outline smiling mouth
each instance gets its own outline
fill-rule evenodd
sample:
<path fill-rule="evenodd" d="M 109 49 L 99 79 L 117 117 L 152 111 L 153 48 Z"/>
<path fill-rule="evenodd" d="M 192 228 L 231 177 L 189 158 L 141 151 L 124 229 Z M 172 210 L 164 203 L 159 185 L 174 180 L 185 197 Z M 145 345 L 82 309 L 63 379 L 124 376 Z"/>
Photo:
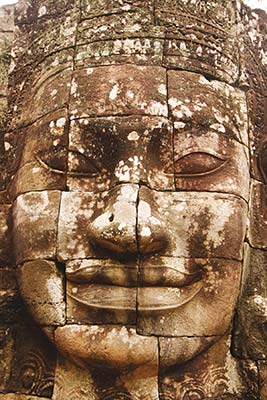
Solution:
<path fill-rule="evenodd" d="M 170 310 L 175 309 L 182 306 L 190 301 L 199 293 L 203 286 L 203 277 L 202 270 L 197 266 L 187 271 L 163 265 L 143 267 L 139 272 L 136 266 L 127 266 L 104 260 L 82 260 L 80 261 L 73 261 L 68 263 L 66 273 L 68 281 L 67 288 L 67 296 L 82 306 L 91 309 L 132 312 L 138 310 L 142 312 L 148 312 Z"/>

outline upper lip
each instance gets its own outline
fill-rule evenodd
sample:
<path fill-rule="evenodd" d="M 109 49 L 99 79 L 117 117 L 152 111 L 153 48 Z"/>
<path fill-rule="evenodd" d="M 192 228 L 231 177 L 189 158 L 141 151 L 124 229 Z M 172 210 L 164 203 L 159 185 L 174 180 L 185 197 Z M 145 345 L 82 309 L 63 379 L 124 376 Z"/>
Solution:
<path fill-rule="evenodd" d="M 125 287 L 150 286 L 173 287 L 181 287 L 188 286 L 197 281 L 201 280 L 203 275 L 203 270 L 200 266 L 196 264 L 186 270 L 183 268 L 178 268 L 170 265 L 158 264 L 141 265 L 141 268 L 134 264 L 130 265 L 120 264 L 122 263 L 106 260 L 91 260 L 77 260 L 68 262 L 66 270 L 66 275 L 68 280 L 76 283 L 85 284 L 96 284 L 121 286 Z"/>

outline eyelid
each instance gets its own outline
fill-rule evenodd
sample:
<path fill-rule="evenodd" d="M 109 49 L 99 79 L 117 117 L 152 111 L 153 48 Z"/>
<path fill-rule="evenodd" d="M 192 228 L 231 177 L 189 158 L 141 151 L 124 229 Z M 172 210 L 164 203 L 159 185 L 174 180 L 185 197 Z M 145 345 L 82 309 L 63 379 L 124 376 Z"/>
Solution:
<path fill-rule="evenodd" d="M 96 177 L 100 172 L 100 170 L 89 160 L 88 160 L 97 171 L 98 172 L 72 172 L 61 170 L 55 169 L 51 167 L 44 161 L 38 156 L 36 154 L 36 160 L 46 169 L 55 174 L 60 175 L 68 174 L 68 176 L 77 177 Z M 75 151 L 75 153 L 86 158 L 83 154 Z"/>
<path fill-rule="evenodd" d="M 189 152 L 184 155 L 180 157 L 176 160 L 174 161 L 175 165 L 180 162 L 178 161 L 184 160 L 188 157 L 196 155 L 200 155 L 212 158 L 213 160 L 216 159 L 218 160 L 218 166 L 215 166 L 215 167 L 202 172 L 188 173 L 175 173 L 176 176 L 185 177 L 192 177 L 205 176 L 210 174 L 216 172 L 225 166 L 225 165 L 229 160 L 230 158 L 216 154 L 216 155 L 210 152 L 202 151 L 195 151 L 193 152 Z"/>

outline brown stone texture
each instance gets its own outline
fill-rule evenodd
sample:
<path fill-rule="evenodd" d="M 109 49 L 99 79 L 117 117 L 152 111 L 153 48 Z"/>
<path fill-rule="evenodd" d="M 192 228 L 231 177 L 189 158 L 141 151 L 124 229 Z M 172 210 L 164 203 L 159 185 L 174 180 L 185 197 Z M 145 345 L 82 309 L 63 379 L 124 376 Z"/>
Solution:
<path fill-rule="evenodd" d="M 242 260 L 242 250 L 245 233 L 247 205 L 243 200 L 237 197 L 222 193 L 172 192 L 153 191 L 146 187 L 141 187 L 139 193 L 138 216 L 138 223 L 137 230 L 140 250 L 142 254 L 150 253 L 151 246 L 157 246 L 156 250 L 159 255 L 170 257 L 202 258 L 213 257 Z M 224 213 L 220 213 L 223 207 Z"/>
<path fill-rule="evenodd" d="M 196 278 L 196 281 L 185 287 L 181 280 L 181 286 L 175 287 L 168 286 L 158 287 L 144 287 L 138 288 L 137 303 L 138 301 L 137 322 L 138 334 L 152 334 L 162 336 L 202 336 L 223 335 L 229 327 L 239 291 L 241 270 L 241 263 L 234 261 L 224 261 L 213 259 L 207 260 L 191 260 L 187 263 L 196 263 L 203 272 L 203 276 Z M 168 269 L 171 263 L 167 263 Z"/>
<path fill-rule="evenodd" d="M 3 268 L 0 268 L 0 316 L 1 324 L 10 324 L 15 323 L 19 315 L 22 311 L 21 304 L 21 298 L 20 298 L 16 280 L 15 272 L 13 268 L 11 266 Z"/>
<path fill-rule="evenodd" d="M 15 256 L 17 264 L 34 259 L 43 259 L 55 257 L 56 251 L 57 229 L 57 222 L 61 195 L 59 191 L 44 191 L 42 192 L 30 192 L 20 196 L 16 200 L 13 207 L 14 237 L 16 252 Z"/>
<path fill-rule="evenodd" d="M 265 361 L 260 361 L 259 364 L 260 382 L 260 395 L 262 400 L 265 400 L 267 397 L 267 366 Z"/>
<path fill-rule="evenodd" d="M 53 398 L 73 398 L 90 399 L 107 398 L 140 399 L 155 400 L 158 395 L 157 373 L 158 369 L 158 346 L 156 337 L 145 337 L 137 335 L 134 329 L 128 327 L 108 326 L 79 326 L 71 325 L 57 328 L 55 336 L 56 343 L 62 354 L 74 359 L 69 349 L 75 347 L 75 361 L 81 368 L 74 368 L 70 362 L 60 357 L 57 367 L 55 388 Z M 88 367 L 85 375 L 84 362 Z M 86 342 L 90 346 L 83 346 Z"/>
<path fill-rule="evenodd" d="M 134 183 L 145 182 L 151 187 L 157 189 L 174 189 L 172 137 L 172 128 L 167 118 L 143 116 L 128 116 L 118 117 L 86 118 L 71 121 L 69 140 L 69 151 L 67 184 L 70 190 L 96 192 L 110 189 L 116 184 L 130 181 Z"/>
<path fill-rule="evenodd" d="M 143 0 L 20 0 L 15 10 L 15 42 L 12 50 L 8 89 L 9 111 L 7 124 L 4 116 L 6 111 L 7 67 L 10 59 L 6 44 L 13 38 L 13 7 L 0 8 L 0 373 L 0 400 L 179 400 L 260 400 L 267 399 L 266 384 L 266 217 L 267 150 L 266 139 L 266 15 L 231 0 Z M 229 336 L 235 311 L 233 335 Z M 19 299 L 17 283 L 24 303 Z"/>
<path fill-rule="evenodd" d="M 72 82 L 70 101 L 70 108 L 71 118 L 118 115 L 146 115 L 166 117 L 168 113 L 167 104 L 166 79 L 166 72 L 164 68 L 158 67 L 148 67 L 128 65 L 122 65 L 118 66 L 106 66 L 95 68 L 88 68 L 75 71 Z M 89 86 L 94 89 L 89 91 L 84 88 Z"/>
<path fill-rule="evenodd" d="M 230 354 L 229 345 L 230 345 L 229 338 L 223 337 L 216 342 L 203 356 L 199 356 L 187 363 L 181 371 L 178 367 L 168 370 L 164 368 L 160 370 L 159 386 L 160 390 L 160 399 L 179 399 L 184 400 L 196 398 L 200 400 L 212 399 L 213 400 L 224 399 L 247 400 L 258 400 L 258 371 L 256 363 L 252 361 L 242 361 L 241 363 Z M 161 348 L 160 359 L 164 357 L 165 345 Z"/>
<path fill-rule="evenodd" d="M 20 288 L 20 292 L 29 311 L 36 318 L 39 325 L 51 326 L 56 325 L 63 325 L 65 322 L 65 308 L 64 277 L 62 272 L 57 267 L 55 263 L 42 260 L 34 260 L 36 261 L 27 262 L 17 268 L 17 276 Z"/>
<path fill-rule="evenodd" d="M 6 204 L 1 204 L 0 207 L 0 262 L 0 269 L 2 266 L 6 266 L 10 264 L 12 258 L 11 253 L 12 255 L 12 242 L 11 244 L 12 239 L 10 229 L 8 225 L 10 222 L 10 212 L 11 208 L 10 205 Z"/>
<path fill-rule="evenodd" d="M 136 228 L 136 204 L 138 192 L 138 185 L 125 184 L 125 185 L 118 186 L 109 192 L 101 192 L 97 195 L 92 192 L 63 192 L 62 197 L 59 217 L 58 238 L 58 248 L 57 253 L 58 259 L 65 261 L 69 259 L 92 258 L 106 258 L 109 250 L 121 252 L 136 251 L 137 247 L 135 230 Z"/>
<path fill-rule="evenodd" d="M 44 397 L 51 398 L 53 388 L 56 354 L 52 346 L 40 331 L 40 329 L 33 326 L 26 326 L 22 321 L 19 326 L 12 327 L 11 330 L 4 331 L 1 327 L 1 332 L 6 332 L 5 338 L 1 343 L 1 349 L 2 353 L 1 357 L 4 368 L 4 387 L 0 388 L 2 393 L 14 393 Z M 25 312 L 24 319 L 27 316 Z"/>
<path fill-rule="evenodd" d="M 34 396 L 22 395 L 10 393 L 11 394 L 0 394 L 0 400 L 46 400 L 49 398 L 45 397 L 39 397 Z"/>
<path fill-rule="evenodd" d="M 251 186 L 250 209 L 250 224 L 248 234 L 249 241 L 252 247 L 263 249 L 267 249 L 267 218 L 266 209 L 267 189 L 266 185 L 256 181 L 253 181 Z"/>
<path fill-rule="evenodd" d="M 254 359 L 265 359 L 267 351 L 266 342 L 266 306 L 267 302 L 266 279 L 266 270 L 267 254 L 265 251 L 249 248 L 247 245 L 242 282 L 242 295 L 238 307 L 235 321 L 235 325 L 233 346 L 234 352 L 238 357 Z"/>

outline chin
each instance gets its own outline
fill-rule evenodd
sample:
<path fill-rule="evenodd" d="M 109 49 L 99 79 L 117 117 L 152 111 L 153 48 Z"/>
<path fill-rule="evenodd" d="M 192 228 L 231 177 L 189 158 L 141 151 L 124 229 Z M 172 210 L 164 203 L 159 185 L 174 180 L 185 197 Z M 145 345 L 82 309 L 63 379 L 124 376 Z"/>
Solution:
<path fill-rule="evenodd" d="M 67 325 L 56 329 L 54 339 L 55 345 L 61 354 L 82 368 L 96 368 L 112 370 L 132 370 L 147 365 L 157 367 L 160 358 L 161 358 L 161 368 L 167 369 L 184 364 L 206 350 L 220 338 L 218 336 L 198 338 L 180 337 L 173 338 L 165 337 L 145 336 L 139 335 L 133 327 L 113 325 Z M 159 358 L 158 354 L 162 348 L 165 357 Z"/>

